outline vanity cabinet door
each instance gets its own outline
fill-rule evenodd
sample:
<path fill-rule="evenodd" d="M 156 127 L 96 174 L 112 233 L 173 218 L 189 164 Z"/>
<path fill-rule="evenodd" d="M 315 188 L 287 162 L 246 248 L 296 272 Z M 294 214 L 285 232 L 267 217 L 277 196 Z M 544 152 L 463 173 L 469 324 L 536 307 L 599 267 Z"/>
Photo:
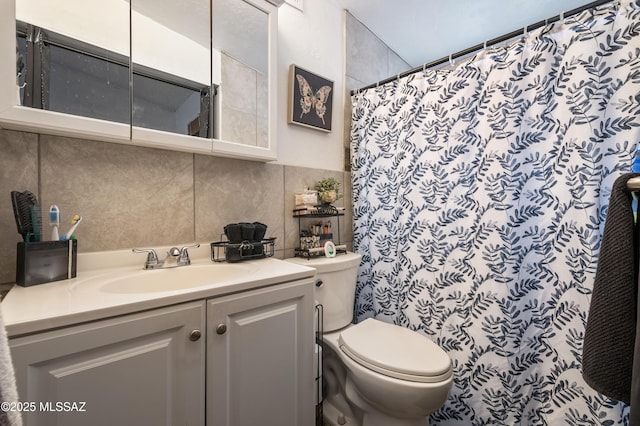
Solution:
<path fill-rule="evenodd" d="M 207 388 L 206 417 L 208 426 L 293 426 L 314 424 L 314 391 L 313 354 L 314 350 L 313 315 L 313 280 L 304 280 L 209 300 L 207 307 Z"/>
<path fill-rule="evenodd" d="M 204 370 L 205 343 L 195 330 L 204 332 L 204 301 L 186 304 L 139 313 L 9 340 L 15 369 L 19 395 L 22 403 L 33 403 L 23 417 L 26 426 L 41 425 L 199 425 L 204 424 Z"/>

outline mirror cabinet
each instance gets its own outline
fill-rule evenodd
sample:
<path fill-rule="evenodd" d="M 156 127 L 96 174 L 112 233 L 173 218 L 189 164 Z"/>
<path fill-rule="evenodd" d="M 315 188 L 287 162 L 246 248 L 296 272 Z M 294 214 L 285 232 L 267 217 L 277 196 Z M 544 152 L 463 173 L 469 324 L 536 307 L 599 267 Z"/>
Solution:
<path fill-rule="evenodd" d="M 0 6 L 0 127 L 20 129 L 199 153 L 267 161 L 276 160 L 275 144 L 277 7 L 284 0 L 192 0 L 185 2 L 174 0 L 6 0 Z"/>

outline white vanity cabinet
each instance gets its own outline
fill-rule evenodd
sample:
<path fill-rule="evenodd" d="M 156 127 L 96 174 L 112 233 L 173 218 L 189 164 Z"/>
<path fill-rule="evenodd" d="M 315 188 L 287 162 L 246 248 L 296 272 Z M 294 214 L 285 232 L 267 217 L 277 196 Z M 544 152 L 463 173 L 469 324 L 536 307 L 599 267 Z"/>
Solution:
<path fill-rule="evenodd" d="M 13 338 L 9 342 L 15 369 L 19 396 L 27 410 L 22 410 L 25 426 L 44 425 L 124 425 L 293 426 L 314 424 L 313 333 L 313 282 L 311 277 L 274 285 L 198 300 Z M 84 411 L 65 411 L 65 407 L 78 408 Z"/>
<path fill-rule="evenodd" d="M 205 353 L 205 338 L 196 339 L 198 331 L 204 331 L 205 303 L 200 301 L 65 328 L 9 340 L 15 370 L 19 396 L 22 403 L 33 404 L 23 411 L 24 424 L 29 426 L 76 425 L 196 425 L 204 423 Z M 56 403 L 73 404 L 84 411 L 57 411 Z"/>
<path fill-rule="evenodd" d="M 207 426 L 302 426 L 315 424 L 314 415 L 315 396 L 313 366 L 313 317 L 314 313 L 313 286 L 308 280 L 306 284 L 295 283 L 266 288 L 243 294 L 232 295 L 210 300 L 207 305 Z"/>

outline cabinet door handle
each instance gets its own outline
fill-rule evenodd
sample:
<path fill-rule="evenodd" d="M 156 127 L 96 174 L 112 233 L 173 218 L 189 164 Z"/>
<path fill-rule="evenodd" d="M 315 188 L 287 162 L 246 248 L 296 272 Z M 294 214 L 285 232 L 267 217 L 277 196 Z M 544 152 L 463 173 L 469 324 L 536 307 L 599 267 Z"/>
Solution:
<path fill-rule="evenodd" d="M 201 335 L 201 331 L 196 329 L 197 330 L 192 330 L 189 335 L 189 339 L 192 341 L 197 341 L 200 339 Z"/>
<path fill-rule="evenodd" d="M 216 333 L 219 335 L 223 335 L 227 331 L 227 327 L 226 324 L 222 323 L 220 324 L 218 324 L 216 328 Z"/>

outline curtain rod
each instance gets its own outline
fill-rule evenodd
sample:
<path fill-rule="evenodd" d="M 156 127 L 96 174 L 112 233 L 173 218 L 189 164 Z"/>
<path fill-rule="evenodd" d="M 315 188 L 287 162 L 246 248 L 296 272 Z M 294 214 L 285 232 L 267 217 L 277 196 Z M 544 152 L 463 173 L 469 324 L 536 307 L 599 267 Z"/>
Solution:
<path fill-rule="evenodd" d="M 570 16 L 578 14 L 586 10 L 611 2 L 616 0 L 597 0 L 590 3 L 536 23 L 489 40 L 484 43 L 478 44 L 450 55 L 411 69 L 396 75 L 358 89 L 351 90 L 351 96 L 360 91 L 379 86 L 424 70 L 436 66 L 449 62 L 454 59 L 465 56 L 490 46 L 495 45 L 524 34 L 527 32 L 558 21 Z"/>
<path fill-rule="evenodd" d="M 631 191 L 639 191 L 640 189 L 640 177 L 631 177 L 627 182 L 627 189 Z"/>

